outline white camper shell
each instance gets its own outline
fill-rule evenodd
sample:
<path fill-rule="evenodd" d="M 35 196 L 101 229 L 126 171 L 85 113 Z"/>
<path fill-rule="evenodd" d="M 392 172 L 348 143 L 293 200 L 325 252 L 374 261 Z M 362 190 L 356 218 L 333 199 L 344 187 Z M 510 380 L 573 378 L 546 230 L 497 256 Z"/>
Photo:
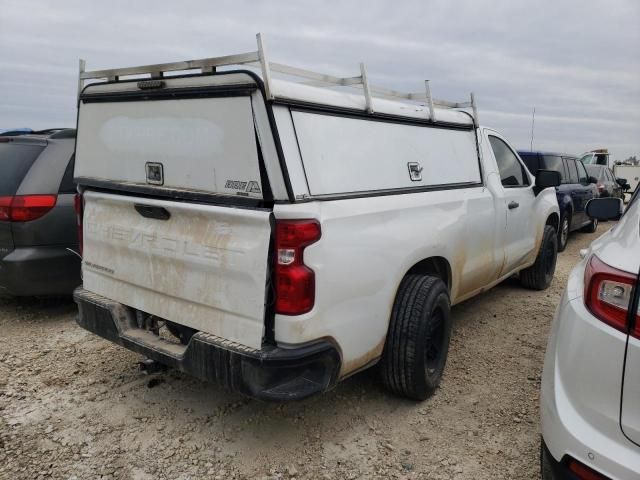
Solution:
<path fill-rule="evenodd" d="M 150 358 L 256 397 L 275 400 L 297 399 L 325 390 L 345 377 L 382 360 L 383 380 L 392 390 L 413 398 L 425 398 L 439 382 L 447 352 L 450 332 L 449 306 L 483 291 L 520 270 L 524 284 L 544 289 L 553 277 L 558 208 L 552 187 L 557 179 L 548 171 L 536 182 L 504 138 L 494 131 L 478 127 L 475 102 L 457 103 L 433 100 L 427 81 L 423 93 L 407 94 L 370 85 L 363 64 L 358 77 L 339 78 L 268 62 L 259 36 L 258 51 L 242 55 L 86 73 L 81 62 L 75 177 L 82 195 L 83 286 L 75 292 L 81 326 Z M 298 78 L 298 82 L 273 78 L 275 72 Z M 171 71 L 197 69 L 195 74 L 169 75 Z M 165 326 L 177 338 L 173 342 L 161 334 Z M 243 64 L 239 69 L 219 71 L 226 64 Z M 84 81 L 97 78 L 104 80 L 84 86 Z"/>

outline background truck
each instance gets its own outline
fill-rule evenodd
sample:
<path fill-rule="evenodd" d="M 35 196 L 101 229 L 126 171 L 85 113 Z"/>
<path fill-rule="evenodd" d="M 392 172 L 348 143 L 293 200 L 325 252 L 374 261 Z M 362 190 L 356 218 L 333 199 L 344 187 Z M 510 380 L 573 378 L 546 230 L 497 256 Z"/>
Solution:
<path fill-rule="evenodd" d="M 613 168 L 614 174 L 616 178 L 621 178 L 626 179 L 629 186 L 629 192 L 635 192 L 640 182 L 640 165 L 634 165 L 616 164 Z"/>
<path fill-rule="evenodd" d="M 81 63 L 75 178 L 79 185 L 78 209 L 83 239 L 83 286 L 75 292 L 80 326 L 157 361 L 255 397 L 279 401 L 302 398 L 326 390 L 348 376 L 379 362 L 382 381 L 394 392 L 415 399 L 426 399 L 438 385 L 445 365 L 452 326 L 450 307 L 519 272 L 521 282 L 529 288 L 544 289 L 550 284 L 555 268 L 559 214 L 554 188 L 559 182 L 558 173 L 542 170 L 535 179 L 506 140 L 496 131 L 478 126 L 474 100 L 463 104 L 433 100 L 427 83 L 422 94 L 406 94 L 370 85 L 364 64 L 358 77 L 339 78 L 269 62 L 259 36 L 257 52 L 170 64 L 85 72 Z M 169 76 L 166 71 L 197 69 L 197 74 Z M 305 83 L 275 79 L 277 73 L 304 79 Z M 83 81 L 94 78 L 107 80 L 81 88 Z M 245 65 L 244 69 L 220 70 L 226 64 Z M 459 109 L 471 106 L 473 115 Z"/>
<path fill-rule="evenodd" d="M 599 165 L 610 166 L 610 157 L 608 149 L 602 148 L 600 149 L 596 149 L 589 152 L 584 153 L 580 158 L 581 162 L 586 165 Z"/>

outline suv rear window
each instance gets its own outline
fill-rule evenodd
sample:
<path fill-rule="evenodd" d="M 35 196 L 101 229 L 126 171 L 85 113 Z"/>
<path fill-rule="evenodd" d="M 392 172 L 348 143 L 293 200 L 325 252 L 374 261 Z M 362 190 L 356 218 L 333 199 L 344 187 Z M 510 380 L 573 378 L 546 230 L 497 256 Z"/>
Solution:
<path fill-rule="evenodd" d="M 3 143 L 0 143 L 0 170 L 2 173 L 0 176 L 0 195 L 14 195 L 27 172 L 44 148 L 44 145 L 28 145 L 11 142 Z"/>

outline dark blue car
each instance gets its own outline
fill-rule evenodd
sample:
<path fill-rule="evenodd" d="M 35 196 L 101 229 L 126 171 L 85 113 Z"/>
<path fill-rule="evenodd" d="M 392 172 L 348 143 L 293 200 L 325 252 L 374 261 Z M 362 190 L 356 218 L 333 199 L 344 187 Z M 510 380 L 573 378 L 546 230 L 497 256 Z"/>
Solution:
<path fill-rule="evenodd" d="M 597 219 L 590 219 L 585 212 L 585 206 L 588 201 L 599 196 L 595 184 L 597 180 L 589 176 L 583 164 L 575 157 L 561 153 L 518 151 L 520 156 L 530 171 L 535 175 L 539 169 L 553 170 L 559 172 L 562 178 L 562 184 L 556 188 L 557 198 L 560 211 L 560 227 L 558 231 L 558 251 L 563 251 L 566 247 L 569 233 L 580 229 L 592 233 L 596 231 L 598 223 Z"/>

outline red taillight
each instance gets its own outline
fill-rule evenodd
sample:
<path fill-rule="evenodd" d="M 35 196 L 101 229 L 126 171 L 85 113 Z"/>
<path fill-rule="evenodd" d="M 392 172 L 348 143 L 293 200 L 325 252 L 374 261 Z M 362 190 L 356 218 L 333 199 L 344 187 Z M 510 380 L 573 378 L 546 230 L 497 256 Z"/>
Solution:
<path fill-rule="evenodd" d="M 35 220 L 41 217 L 55 206 L 57 199 L 57 195 L 20 195 L 16 196 L 6 196 L 0 197 L 0 220 L 4 221 L 21 222 L 25 222 Z"/>
<path fill-rule="evenodd" d="M 623 332 L 628 333 L 628 310 L 634 285 L 637 279 L 635 275 L 614 268 L 606 264 L 595 255 L 592 255 L 588 262 L 585 270 L 584 289 L 585 304 L 592 314 L 602 321 Z M 640 338 L 640 323 L 639 316 L 636 312 L 635 325 L 631 334 Z"/>
<path fill-rule="evenodd" d="M 572 458 L 567 462 L 568 469 L 579 479 L 582 480 L 610 480 L 605 476 L 603 475 Z"/>
<path fill-rule="evenodd" d="M 276 224 L 276 242 L 275 290 L 276 296 L 275 309 L 277 314 L 298 315 L 310 311 L 313 307 L 315 299 L 315 273 L 303 263 L 303 254 L 304 248 L 319 240 L 321 235 L 320 224 L 315 220 L 279 220 Z"/>
<path fill-rule="evenodd" d="M 76 193 L 74 197 L 74 207 L 76 215 L 77 230 L 79 251 L 80 255 L 82 255 L 83 247 L 83 197 L 81 193 Z"/>

